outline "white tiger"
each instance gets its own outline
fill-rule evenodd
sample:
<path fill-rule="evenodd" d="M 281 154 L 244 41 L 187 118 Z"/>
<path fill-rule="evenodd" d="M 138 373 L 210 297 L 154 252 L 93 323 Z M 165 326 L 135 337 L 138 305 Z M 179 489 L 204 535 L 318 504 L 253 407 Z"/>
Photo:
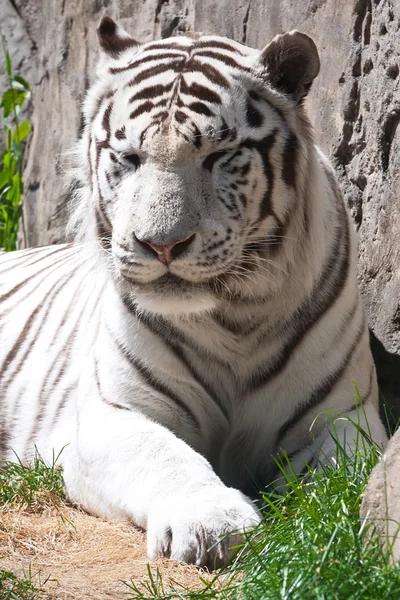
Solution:
<path fill-rule="evenodd" d="M 365 426 L 366 415 L 373 439 L 384 444 L 386 435 L 377 413 L 378 393 L 363 305 L 357 288 L 355 242 L 332 168 L 315 145 L 303 101 L 320 67 L 315 43 L 306 35 L 295 31 L 278 36 L 261 52 L 222 37 L 195 34 L 139 45 L 106 16 L 97 30 L 102 53 L 97 80 L 88 93 L 84 108 L 85 129 L 77 148 L 75 175 L 80 183 L 71 226 L 77 230 L 77 244 L 15 252 L 1 257 L 0 320 L 0 450 L 4 458 L 32 456 L 35 445 L 46 458 L 66 445 L 61 457 L 68 496 L 91 512 L 111 518 L 126 517 L 147 530 L 149 558 L 164 556 L 201 565 L 227 560 L 234 537 L 260 519 L 248 496 L 277 477 L 275 454 L 285 450 L 297 472 L 320 457 L 330 459 L 336 452 L 324 411 L 345 414 Z M 336 422 L 338 436 L 345 433 L 348 446 L 354 445 L 356 430 L 345 418 Z M 356 382 L 365 410 L 355 410 L 353 391 Z"/>

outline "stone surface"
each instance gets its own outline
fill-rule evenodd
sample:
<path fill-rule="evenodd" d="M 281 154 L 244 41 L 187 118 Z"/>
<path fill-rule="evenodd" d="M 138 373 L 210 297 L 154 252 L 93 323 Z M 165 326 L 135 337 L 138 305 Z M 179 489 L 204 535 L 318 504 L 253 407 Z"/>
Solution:
<path fill-rule="evenodd" d="M 377 361 L 380 386 L 395 420 L 400 414 L 400 166 L 400 86 L 399 65 L 400 43 L 400 0 L 218 0 L 34 0 L 0 0 L 0 12 L 4 17 L 2 27 L 9 39 L 14 60 L 33 87 L 33 134 L 30 141 L 25 172 L 25 209 L 29 246 L 63 241 L 69 194 L 63 186 L 62 160 L 58 157 L 78 138 L 81 127 L 80 106 L 85 90 L 92 79 L 97 50 L 95 28 L 100 16 L 106 13 L 116 19 L 136 38 L 143 41 L 193 30 L 222 34 L 256 47 L 263 47 L 276 33 L 297 28 L 313 36 L 320 50 L 322 69 L 310 95 L 309 104 L 318 142 L 334 162 L 360 237 L 360 281 L 372 330 L 372 348 Z"/>
<path fill-rule="evenodd" d="M 383 457 L 379 464 L 373 470 L 366 489 L 363 495 L 360 512 L 362 517 L 369 522 L 373 522 L 377 529 L 383 542 L 393 546 L 393 556 L 394 560 L 400 561 L 400 443 L 400 429 L 391 439 Z"/>

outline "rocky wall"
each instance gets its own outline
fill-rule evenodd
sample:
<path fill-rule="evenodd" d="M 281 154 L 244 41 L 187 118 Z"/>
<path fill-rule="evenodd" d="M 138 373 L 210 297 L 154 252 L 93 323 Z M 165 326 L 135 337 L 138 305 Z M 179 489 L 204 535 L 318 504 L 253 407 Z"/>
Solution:
<path fill-rule="evenodd" d="M 33 131 L 28 148 L 25 172 L 25 212 L 29 246 L 63 241 L 69 194 L 63 183 L 63 162 L 60 157 L 79 136 L 81 127 L 80 106 L 86 89 L 92 79 L 97 50 L 95 35 L 96 24 L 103 14 L 108 14 L 117 20 L 136 38 L 143 41 L 193 30 L 222 34 L 256 47 L 262 47 L 277 33 L 297 28 L 313 36 L 319 48 L 322 66 L 309 99 L 309 106 L 318 142 L 334 163 L 359 234 L 359 274 L 372 332 L 372 345 L 377 360 L 381 389 L 396 415 L 400 413 L 400 345 L 400 101 L 399 57 L 400 53 L 400 0 L 223 0 L 40 0 L 0 0 L 1 27 L 8 39 L 15 66 L 33 87 L 32 115 Z"/>

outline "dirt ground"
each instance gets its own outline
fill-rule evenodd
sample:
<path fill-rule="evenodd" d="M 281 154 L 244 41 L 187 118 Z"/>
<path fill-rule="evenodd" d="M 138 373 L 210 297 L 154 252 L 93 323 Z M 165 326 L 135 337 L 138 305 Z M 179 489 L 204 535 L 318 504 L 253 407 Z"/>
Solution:
<path fill-rule="evenodd" d="M 35 513 L 14 511 L 4 513 L 0 512 L 0 569 L 13 572 L 20 576 L 34 575 L 34 583 L 45 590 L 40 599 L 57 600 L 85 600 L 122 599 L 133 595 L 132 591 L 125 596 L 129 590 L 122 582 L 133 579 L 136 583 L 148 580 L 145 533 L 126 522 L 110 523 L 70 507 L 64 505 Z M 200 577 L 209 578 L 210 574 L 191 566 L 164 559 L 160 559 L 151 563 L 153 573 L 159 568 L 166 590 L 170 581 L 192 588 L 201 587 Z"/>

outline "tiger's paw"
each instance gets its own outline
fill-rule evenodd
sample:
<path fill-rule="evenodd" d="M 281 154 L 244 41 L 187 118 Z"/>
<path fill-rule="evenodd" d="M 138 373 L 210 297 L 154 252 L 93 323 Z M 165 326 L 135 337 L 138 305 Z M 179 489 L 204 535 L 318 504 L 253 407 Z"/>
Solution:
<path fill-rule="evenodd" d="M 152 560 L 161 557 L 166 557 L 179 561 L 207 567 L 211 569 L 219 567 L 228 561 L 234 552 L 232 548 L 244 540 L 244 533 L 254 527 L 260 520 L 254 504 L 238 490 L 231 488 L 206 488 L 185 498 L 178 496 L 166 499 L 158 499 L 153 502 L 148 518 L 147 539 L 148 556 Z"/>

